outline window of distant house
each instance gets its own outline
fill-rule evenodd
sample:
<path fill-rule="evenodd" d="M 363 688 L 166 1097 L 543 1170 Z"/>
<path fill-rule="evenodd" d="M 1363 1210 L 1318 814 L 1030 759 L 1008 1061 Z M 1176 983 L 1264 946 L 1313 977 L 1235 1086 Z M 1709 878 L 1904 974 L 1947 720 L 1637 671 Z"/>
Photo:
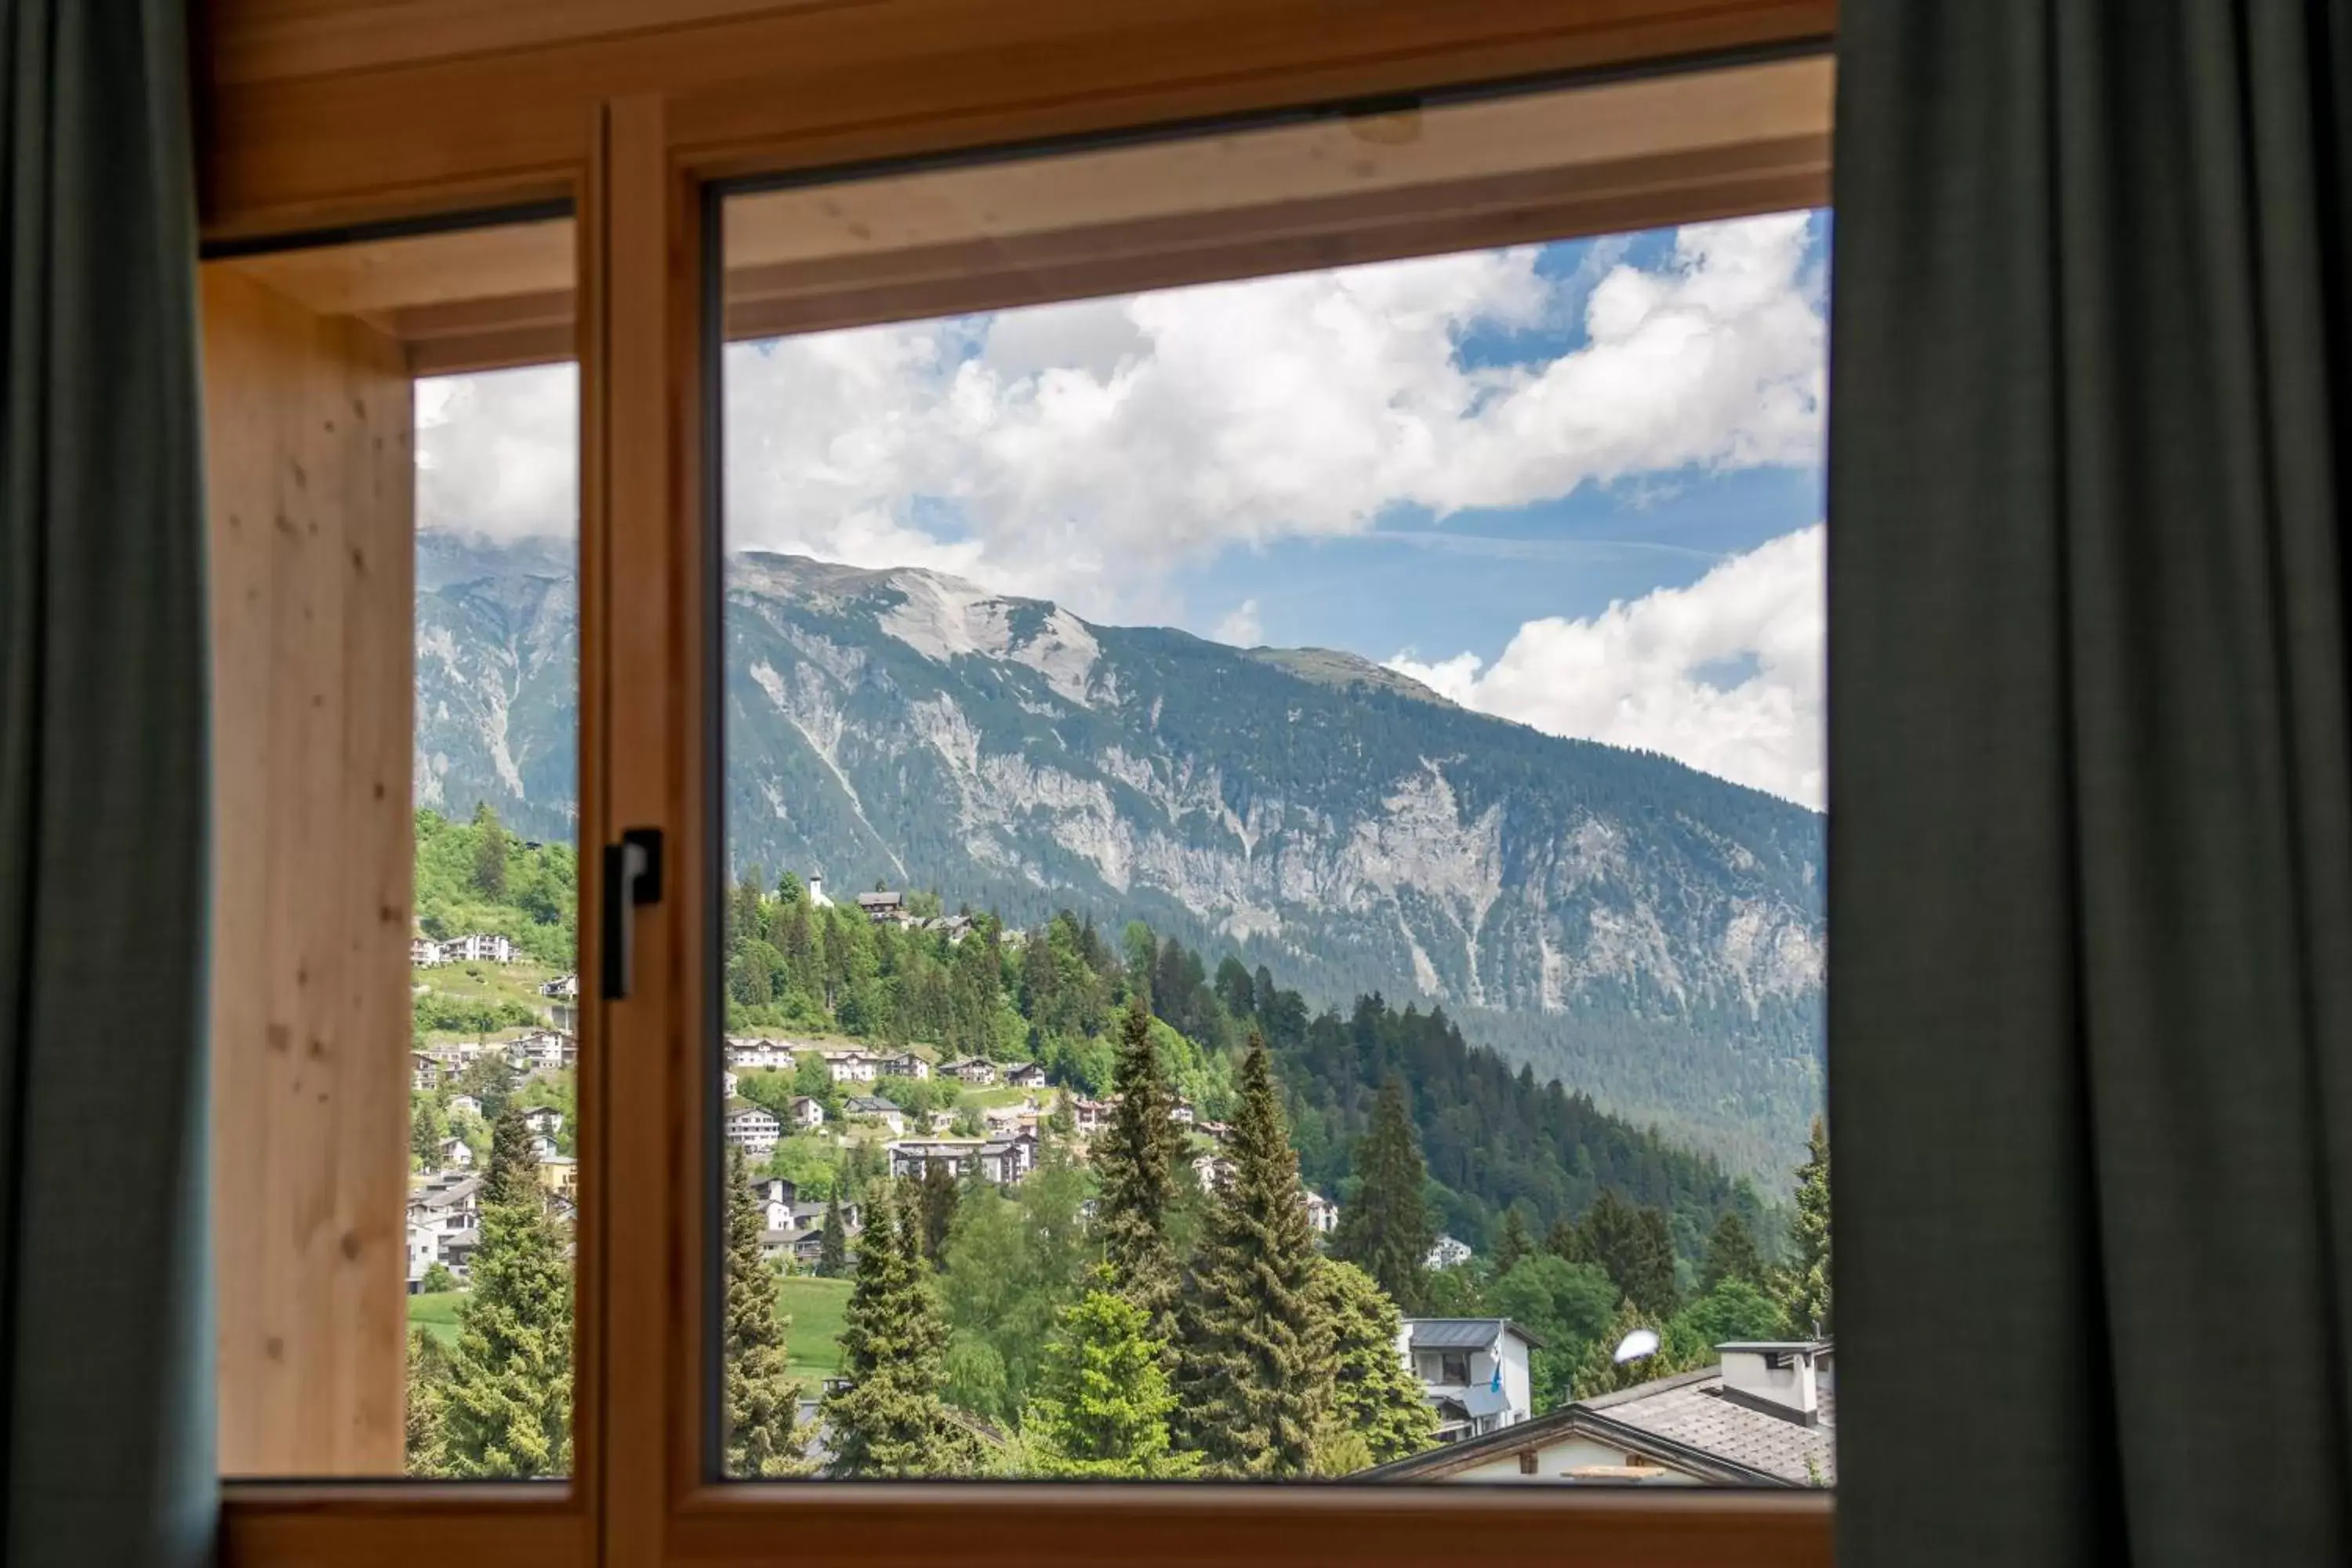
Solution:
<path fill-rule="evenodd" d="M 1039 277 L 1078 198 L 1149 202 L 1114 150 L 732 195 L 725 204 L 722 1029 L 709 1070 L 734 1075 L 724 1119 L 758 1106 L 792 1124 L 771 1149 L 726 1151 L 725 1474 L 763 1477 L 1398 1477 L 1449 1440 L 1608 1394 L 1629 1415 L 1690 1373 L 1721 1377 L 1717 1345 L 1811 1336 L 1828 1211 L 1811 1135 L 1822 1104 L 1822 500 L 1826 216 L 1808 213 L 1028 303 L 909 309 L 1009 254 Z M 1266 132 L 1256 154 L 1384 178 L 1379 133 L 1337 121 Z M 756 1211 L 751 1182 L 783 1177 L 798 1196 L 788 1217 Z"/>

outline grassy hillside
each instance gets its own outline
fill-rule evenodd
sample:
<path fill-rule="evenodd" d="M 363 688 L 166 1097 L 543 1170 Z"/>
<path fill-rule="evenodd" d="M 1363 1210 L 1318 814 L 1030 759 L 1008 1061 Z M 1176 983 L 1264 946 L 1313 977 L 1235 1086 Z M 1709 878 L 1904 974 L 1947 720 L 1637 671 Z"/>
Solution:
<path fill-rule="evenodd" d="M 844 1315 L 851 1286 L 851 1280 L 792 1276 L 782 1280 L 779 1289 L 780 1310 L 791 1320 L 787 1338 L 790 1371 L 805 1378 L 813 1394 L 822 1379 L 838 1372 L 842 1361 L 838 1339 L 844 1325 Z"/>

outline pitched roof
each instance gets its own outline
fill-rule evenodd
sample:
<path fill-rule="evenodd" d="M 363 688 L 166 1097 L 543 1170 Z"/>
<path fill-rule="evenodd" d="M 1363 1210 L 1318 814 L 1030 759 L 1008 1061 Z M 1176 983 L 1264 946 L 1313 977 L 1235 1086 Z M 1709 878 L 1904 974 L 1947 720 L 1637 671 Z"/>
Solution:
<path fill-rule="evenodd" d="M 1543 1341 L 1507 1319 L 1491 1318 L 1433 1318 L 1404 1320 L 1411 1331 L 1410 1344 L 1412 1349 L 1483 1349 L 1493 1343 L 1505 1329 L 1517 1334 L 1532 1346 L 1540 1348 Z"/>

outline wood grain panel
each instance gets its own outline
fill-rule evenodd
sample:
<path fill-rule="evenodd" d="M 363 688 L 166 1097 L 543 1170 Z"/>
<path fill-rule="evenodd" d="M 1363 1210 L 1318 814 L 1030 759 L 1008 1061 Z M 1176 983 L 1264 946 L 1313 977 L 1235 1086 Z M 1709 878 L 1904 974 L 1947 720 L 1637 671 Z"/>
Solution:
<path fill-rule="evenodd" d="M 593 1559 L 588 1521 L 557 1485 L 436 1484 L 338 1488 L 232 1485 L 224 1489 L 219 1549 L 223 1568 L 410 1568 L 480 1563 L 487 1568 L 583 1568 Z"/>
<path fill-rule="evenodd" d="M 214 1015 L 222 1466 L 227 1474 L 395 1475 L 401 1468 L 406 1145 L 412 618 L 410 383 L 400 346 L 355 320 L 321 317 L 226 267 L 204 278 L 208 482 L 213 557 L 215 848 Z"/>
<path fill-rule="evenodd" d="M 448 54 L 352 52 L 322 74 L 268 75 L 248 63 L 244 79 L 214 79 L 205 96 L 205 228 L 218 237 L 552 195 L 588 160 L 598 105 L 625 94 L 663 98 L 671 149 L 710 169 L 798 167 L 1276 108 L 1545 72 L 1609 67 L 1828 36 L 1834 0 L 1157 0 L 1148 6 L 1081 0 L 840 0 L 731 15 L 614 35 L 558 38 L 551 26 L 505 50 L 467 53 L 464 28 L 446 34 Z"/>

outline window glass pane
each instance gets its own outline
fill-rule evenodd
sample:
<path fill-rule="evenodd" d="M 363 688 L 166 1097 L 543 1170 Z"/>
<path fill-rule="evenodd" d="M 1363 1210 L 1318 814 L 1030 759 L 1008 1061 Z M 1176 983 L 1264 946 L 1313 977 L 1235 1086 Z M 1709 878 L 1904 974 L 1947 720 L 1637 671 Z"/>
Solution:
<path fill-rule="evenodd" d="M 1822 432 L 1827 215 L 1799 211 L 1549 242 L 1528 214 L 1585 235 L 1559 164 L 1605 142 L 1566 93 L 731 196 L 726 208 L 723 1038 L 724 1473 L 732 1477 L 974 1475 L 1832 1485 L 1835 1473 L 1822 1071 Z"/>
<path fill-rule="evenodd" d="M 562 1476 L 570 1462 L 576 1092 L 577 444 L 572 313 L 573 224 L 561 219 L 218 259 L 205 277 L 220 824 L 215 992 L 223 1470 L 246 1475 Z"/>

